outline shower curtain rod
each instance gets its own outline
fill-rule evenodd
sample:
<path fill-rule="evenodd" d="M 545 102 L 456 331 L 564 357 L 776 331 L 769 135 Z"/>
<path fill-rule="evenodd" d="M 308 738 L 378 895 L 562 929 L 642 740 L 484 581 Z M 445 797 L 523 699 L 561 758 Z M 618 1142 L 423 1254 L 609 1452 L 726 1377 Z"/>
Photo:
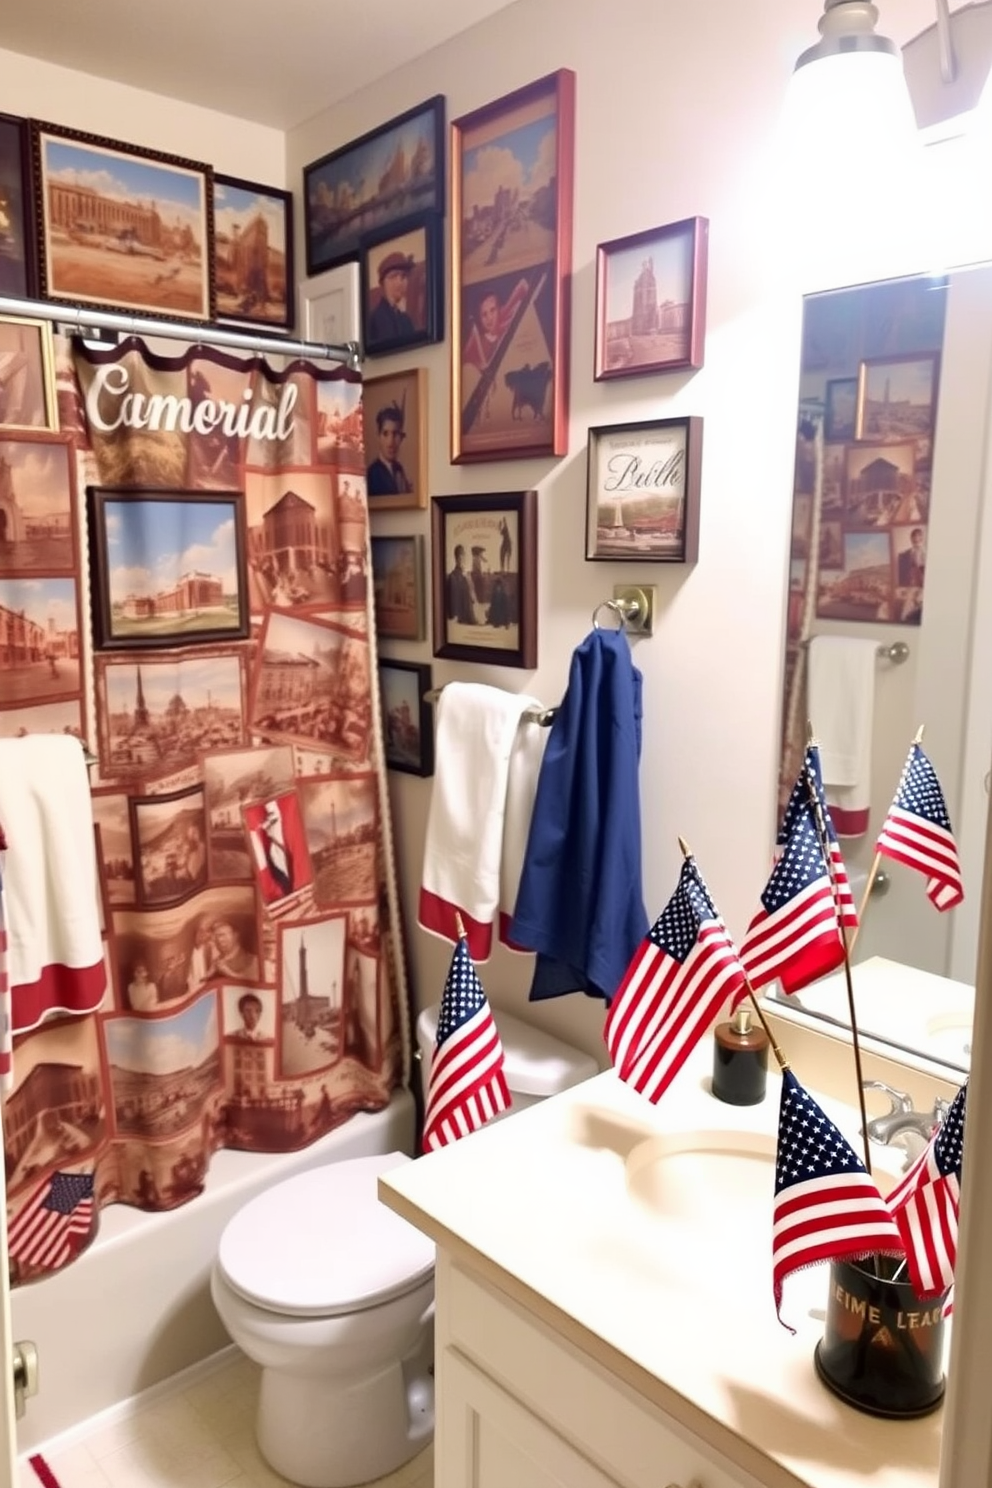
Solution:
<path fill-rule="evenodd" d="M 82 334 L 88 329 L 105 329 L 138 336 L 155 336 L 194 343 L 201 343 L 273 355 L 299 356 L 347 363 L 350 368 L 357 370 L 360 362 L 359 343 L 329 344 L 254 335 L 228 330 L 213 323 L 189 324 L 87 309 L 88 308 L 0 295 L 0 314 L 45 319 L 65 325 Z"/>

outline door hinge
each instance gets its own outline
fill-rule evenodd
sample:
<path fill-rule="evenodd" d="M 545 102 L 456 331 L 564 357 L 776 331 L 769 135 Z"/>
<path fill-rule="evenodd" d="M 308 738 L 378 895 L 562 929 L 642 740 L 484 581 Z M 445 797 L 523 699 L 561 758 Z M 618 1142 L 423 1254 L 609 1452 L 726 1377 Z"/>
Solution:
<path fill-rule="evenodd" d="M 35 1344 L 30 1341 L 19 1341 L 14 1344 L 13 1349 L 12 1367 L 16 1416 L 19 1420 L 25 1413 L 27 1399 L 37 1394 L 39 1386 L 38 1363 L 38 1353 Z"/>

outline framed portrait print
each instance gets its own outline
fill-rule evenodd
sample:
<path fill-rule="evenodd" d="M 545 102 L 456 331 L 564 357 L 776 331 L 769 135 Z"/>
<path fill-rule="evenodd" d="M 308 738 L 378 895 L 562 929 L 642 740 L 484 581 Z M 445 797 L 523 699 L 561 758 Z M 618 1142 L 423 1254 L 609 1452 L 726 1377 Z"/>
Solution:
<path fill-rule="evenodd" d="M 443 340 L 443 251 L 439 218 L 429 216 L 362 240 L 360 264 L 361 273 L 362 345 L 367 357 Z"/>
<path fill-rule="evenodd" d="M 244 500 L 240 492 L 196 492 L 105 489 L 90 487 L 88 491 L 95 646 L 104 650 L 141 649 L 243 639 L 248 635 L 248 590 L 245 565 Z"/>
<path fill-rule="evenodd" d="M 559 456 L 567 453 L 568 314 L 571 261 L 575 74 L 564 68 L 452 123 L 452 365 L 451 456 L 453 463 L 532 456 Z"/>
<path fill-rule="evenodd" d="M 706 218 L 694 217 L 597 246 L 595 380 L 702 367 L 704 358 L 708 225 Z"/>
<path fill-rule="evenodd" d="M 371 537 L 371 543 L 376 629 L 379 638 L 418 641 L 424 638 L 424 620 L 423 545 L 421 536 L 406 535 L 391 537 Z"/>
<path fill-rule="evenodd" d="M 434 760 L 433 709 L 425 697 L 431 686 L 431 667 L 427 664 L 380 659 L 378 665 L 381 696 L 385 756 L 386 764 L 390 768 L 425 777 L 434 774 Z"/>
<path fill-rule="evenodd" d="M 59 425 L 54 372 L 54 349 L 51 323 L 20 316 L 0 316 L 0 430 L 46 429 L 55 432 Z"/>
<path fill-rule="evenodd" d="M 858 391 L 858 378 L 831 379 L 826 382 L 824 416 L 824 439 L 842 444 L 855 438 Z"/>
<path fill-rule="evenodd" d="M 427 372 L 423 367 L 365 380 L 363 386 L 363 421 L 367 491 L 369 511 L 393 509 L 424 509 L 427 503 Z"/>
<path fill-rule="evenodd" d="M 27 120 L 0 112 L 0 219 L 4 224 L 0 237 L 0 295 L 26 297 L 35 295 L 37 285 L 37 266 L 33 217 L 30 163 L 30 136 Z"/>
<path fill-rule="evenodd" d="M 857 382 L 857 402 L 854 437 L 859 440 L 900 440 L 910 438 L 928 438 L 933 434 L 939 362 L 939 354 L 935 352 L 867 359 L 861 362 Z"/>
<path fill-rule="evenodd" d="M 474 496 L 444 496 L 432 498 L 431 533 L 433 594 L 433 652 L 438 657 L 534 669 L 537 663 L 537 492 L 531 491 Z"/>
<path fill-rule="evenodd" d="M 307 166 L 303 170 L 306 271 L 309 277 L 358 256 L 363 235 L 385 229 L 414 213 L 432 213 L 443 219 L 445 207 L 445 161 L 444 157 L 445 99 L 439 94 Z"/>
<path fill-rule="evenodd" d="M 698 557 L 702 424 L 700 417 L 678 418 L 590 428 L 588 434 L 586 560 L 693 563 Z"/>
<path fill-rule="evenodd" d="M 326 345 L 359 344 L 361 334 L 360 277 L 358 262 L 349 262 L 305 282 L 301 287 L 301 322 L 305 339 Z"/>
<path fill-rule="evenodd" d="M 212 171 L 211 166 L 32 120 L 32 159 L 40 257 L 40 290 L 46 299 L 207 322 L 215 315 Z M 79 181 L 98 181 L 98 188 L 78 186 Z"/>
<path fill-rule="evenodd" d="M 295 308 L 292 286 L 293 244 L 293 205 L 291 192 L 227 176 L 213 174 L 214 264 L 217 315 L 224 319 L 265 327 L 292 328 Z"/>

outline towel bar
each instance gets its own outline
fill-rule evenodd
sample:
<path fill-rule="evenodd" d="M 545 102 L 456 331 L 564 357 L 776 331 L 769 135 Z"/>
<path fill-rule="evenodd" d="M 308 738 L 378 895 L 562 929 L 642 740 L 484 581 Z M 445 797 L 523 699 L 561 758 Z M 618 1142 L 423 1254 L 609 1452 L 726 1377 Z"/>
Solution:
<path fill-rule="evenodd" d="M 557 708 L 543 708 L 534 706 L 527 708 L 521 715 L 524 720 L 537 723 L 543 727 L 550 726 L 557 712 Z M 424 695 L 424 701 L 432 704 L 437 702 L 443 690 L 443 686 L 428 690 Z"/>
<path fill-rule="evenodd" d="M 879 644 L 876 648 L 876 656 L 895 665 L 899 665 L 905 662 L 910 656 L 910 647 L 904 642 L 899 641 L 889 644 Z M 808 648 L 813 637 L 807 637 L 798 642 L 803 649 Z"/>

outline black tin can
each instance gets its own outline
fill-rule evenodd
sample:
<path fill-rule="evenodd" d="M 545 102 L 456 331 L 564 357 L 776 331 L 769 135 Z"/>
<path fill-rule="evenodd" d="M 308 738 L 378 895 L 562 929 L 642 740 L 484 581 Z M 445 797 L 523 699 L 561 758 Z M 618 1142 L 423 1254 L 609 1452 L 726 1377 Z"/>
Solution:
<path fill-rule="evenodd" d="M 835 1261 L 831 1263 L 825 1331 L 813 1354 L 817 1373 L 825 1385 L 847 1403 L 872 1415 L 907 1418 L 926 1415 L 938 1407 L 945 1393 L 944 1360 L 944 1297 L 922 1300 L 905 1278 L 905 1262 L 897 1258 L 881 1256 L 857 1262 Z"/>

